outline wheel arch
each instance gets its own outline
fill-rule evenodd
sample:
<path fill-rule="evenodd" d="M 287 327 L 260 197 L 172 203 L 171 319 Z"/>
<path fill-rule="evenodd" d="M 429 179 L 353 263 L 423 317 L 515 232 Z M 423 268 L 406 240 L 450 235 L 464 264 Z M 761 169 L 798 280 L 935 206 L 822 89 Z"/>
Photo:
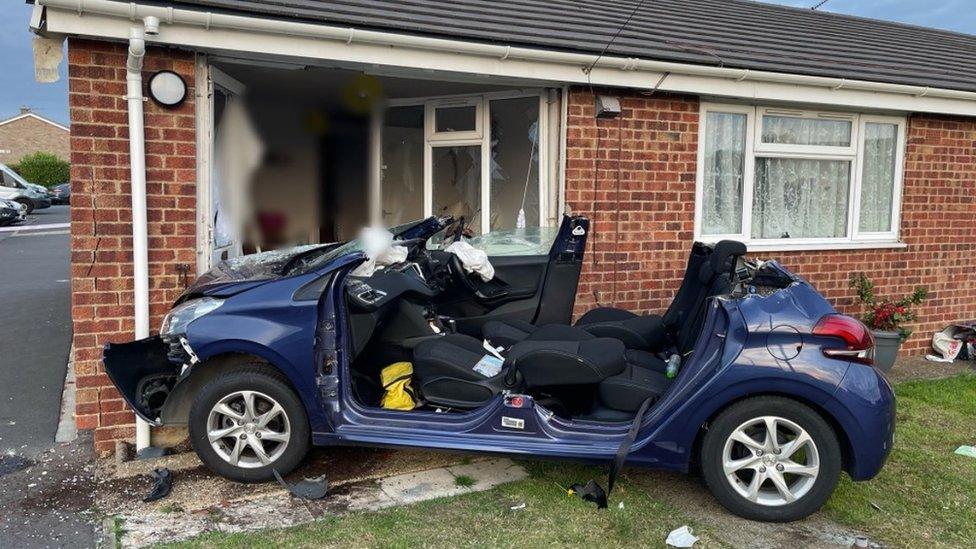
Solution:
<path fill-rule="evenodd" d="M 701 447 L 709 425 L 723 412 L 737 403 L 754 398 L 765 397 L 779 397 L 795 401 L 805 405 L 810 408 L 826 421 L 837 437 L 842 454 L 842 469 L 849 472 L 853 463 L 854 453 L 850 435 L 837 418 L 823 406 L 801 395 L 782 391 L 764 391 L 737 396 L 723 403 L 710 413 L 705 421 L 700 424 L 696 433 L 690 457 L 689 468 L 697 471 L 699 468 Z"/>
<path fill-rule="evenodd" d="M 210 381 L 227 372 L 246 367 L 256 367 L 264 369 L 282 379 L 296 395 L 301 398 L 301 394 L 285 371 L 273 362 L 262 356 L 253 353 L 236 351 L 229 351 L 211 356 L 194 365 L 188 376 L 178 382 L 166 402 L 161 414 L 162 424 L 183 424 L 187 423 L 194 396 Z"/>

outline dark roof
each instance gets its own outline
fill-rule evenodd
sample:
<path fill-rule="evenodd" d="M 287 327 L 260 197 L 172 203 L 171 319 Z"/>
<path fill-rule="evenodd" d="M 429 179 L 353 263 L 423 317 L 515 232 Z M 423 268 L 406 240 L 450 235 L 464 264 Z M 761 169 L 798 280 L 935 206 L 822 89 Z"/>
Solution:
<path fill-rule="evenodd" d="M 607 55 L 760 70 L 976 91 L 976 36 L 888 22 L 742 0 L 647 0 L 609 49 Z M 596 54 L 601 51 L 637 4 L 638 0 L 177 0 L 160 4 L 316 22 L 394 32 Z"/>

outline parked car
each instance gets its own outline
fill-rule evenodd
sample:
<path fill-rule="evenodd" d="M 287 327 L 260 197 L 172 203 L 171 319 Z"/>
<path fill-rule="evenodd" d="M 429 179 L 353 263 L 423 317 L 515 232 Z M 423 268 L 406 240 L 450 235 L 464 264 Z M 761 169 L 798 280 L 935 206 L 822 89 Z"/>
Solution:
<path fill-rule="evenodd" d="M 222 262 L 186 290 L 164 320 L 158 337 L 106 346 L 103 359 L 107 374 L 136 413 L 154 425 L 188 423 L 190 442 L 202 461 L 216 473 L 243 482 L 265 481 L 296 468 L 311 444 L 418 447 L 601 462 L 611 460 L 622 447 L 630 464 L 679 471 L 700 470 L 714 496 L 731 511 L 747 518 L 774 521 L 796 520 L 817 510 L 832 493 L 842 470 L 857 482 L 875 477 L 892 449 L 895 401 L 889 384 L 871 365 L 873 342 L 869 331 L 856 319 L 840 315 L 810 284 L 775 261 L 746 260 L 742 243 L 695 244 L 675 299 L 664 316 L 638 315 L 620 309 L 596 308 L 570 325 L 589 225 L 585 217 L 564 218 L 549 247 L 525 237 L 525 229 L 475 237 L 469 244 L 488 248 L 492 277 L 441 246 L 466 234 L 451 218 L 432 218 L 390 229 L 404 259 L 372 273 L 361 241 L 263 253 Z M 391 364 L 405 368 L 417 400 L 405 410 L 383 408 L 382 371 Z M 626 445 L 631 425 L 638 429 L 629 455 Z M 500 243 L 508 255 L 495 255 L 487 242 Z"/>
<path fill-rule="evenodd" d="M 45 187 L 25 181 L 21 176 L 4 164 L 0 163 L 0 198 L 16 201 L 26 206 L 28 215 L 35 209 L 42 209 L 51 207 L 51 200 Z"/>
<path fill-rule="evenodd" d="M 71 188 L 70 182 L 53 186 L 50 190 L 50 193 L 52 204 L 61 205 L 66 205 L 70 204 Z"/>
<path fill-rule="evenodd" d="M 24 221 L 27 215 L 27 207 L 23 204 L 12 200 L 0 199 L 0 226 L 5 226 Z"/>

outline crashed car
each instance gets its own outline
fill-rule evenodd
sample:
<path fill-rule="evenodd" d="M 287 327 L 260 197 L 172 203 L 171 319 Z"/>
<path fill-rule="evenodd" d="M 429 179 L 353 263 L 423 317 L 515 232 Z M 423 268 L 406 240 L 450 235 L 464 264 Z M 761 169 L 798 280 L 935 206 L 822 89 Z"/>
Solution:
<path fill-rule="evenodd" d="M 223 262 L 188 288 L 165 318 L 159 336 L 105 347 L 104 364 L 109 376 L 136 413 L 153 424 L 188 424 L 190 442 L 202 461 L 216 473 L 241 482 L 265 481 L 296 468 L 312 444 L 414 447 L 600 462 L 622 455 L 630 465 L 700 473 L 719 502 L 742 517 L 772 521 L 796 520 L 817 510 L 831 494 L 843 470 L 855 481 L 876 476 L 892 448 L 895 402 L 888 382 L 871 366 L 874 342 L 865 325 L 839 313 L 807 282 L 775 261 L 747 260 L 742 243 L 693 244 L 680 288 L 665 315 L 642 315 L 610 307 L 598 307 L 571 323 L 589 225 L 584 217 L 565 217 L 558 229 L 520 229 L 470 237 L 462 221 L 433 217 L 389 230 L 389 248 L 377 251 L 361 240 L 252 255 Z"/>

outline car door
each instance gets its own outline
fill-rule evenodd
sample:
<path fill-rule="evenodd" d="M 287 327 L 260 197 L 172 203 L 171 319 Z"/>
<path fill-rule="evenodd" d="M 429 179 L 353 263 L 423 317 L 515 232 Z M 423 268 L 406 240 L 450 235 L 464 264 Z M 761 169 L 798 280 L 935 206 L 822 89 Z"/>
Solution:
<path fill-rule="evenodd" d="M 439 313 L 454 318 L 459 332 L 480 337 L 482 325 L 489 320 L 520 320 L 538 324 L 570 323 L 589 229 L 589 221 L 584 217 L 564 217 L 559 227 L 536 227 L 492 232 L 469 239 L 471 245 L 487 252 L 495 273 L 494 278 L 486 283 L 476 276 L 469 276 L 475 291 L 459 287 L 444 293 L 437 303 Z"/>

